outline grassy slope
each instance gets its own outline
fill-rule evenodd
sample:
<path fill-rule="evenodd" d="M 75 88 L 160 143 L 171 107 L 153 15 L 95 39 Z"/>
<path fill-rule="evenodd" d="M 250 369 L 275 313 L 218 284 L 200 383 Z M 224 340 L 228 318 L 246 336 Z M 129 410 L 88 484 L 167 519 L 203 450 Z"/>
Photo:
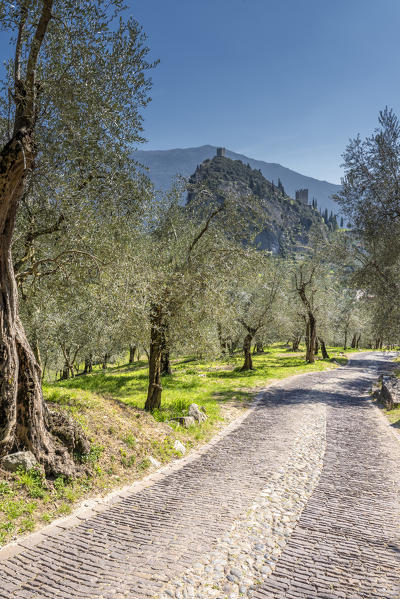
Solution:
<path fill-rule="evenodd" d="M 148 457 L 152 456 L 162 463 L 179 456 L 172 446 L 177 438 L 189 448 L 207 440 L 222 426 L 240 414 L 248 405 L 256 389 L 265 386 L 275 380 L 303 372 L 321 370 L 335 366 L 332 362 L 319 360 L 313 365 L 304 364 L 304 353 L 293 354 L 276 345 L 263 355 L 254 356 L 255 371 L 240 372 L 241 356 L 228 361 L 202 362 L 195 360 L 182 360 L 173 364 L 173 376 L 163 378 L 163 405 L 161 410 L 152 416 L 143 411 L 147 381 L 147 367 L 143 362 L 109 368 L 106 372 L 99 371 L 64 382 L 44 384 L 45 399 L 55 407 L 66 409 L 80 422 L 92 444 L 91 452 L 85 460 L 90 473 L 74 481 L 66 481 L 61 478 L 51 482 L 43 480 L 40 471 L 12 474 L 0 470 L 0 545 L 19 535 L 32 530 L 70 512 L 76 503 L 85 497 L 102 493 L 142 477 L 151 466 Z M 186 430 L 167 420 L 180 415 L 194 402 L 206 408 L 208 420 L 200 426 L 194 426 Z M 339 349 L 329 352 L 342 364 L 347 360 L 339 355 Z"/>

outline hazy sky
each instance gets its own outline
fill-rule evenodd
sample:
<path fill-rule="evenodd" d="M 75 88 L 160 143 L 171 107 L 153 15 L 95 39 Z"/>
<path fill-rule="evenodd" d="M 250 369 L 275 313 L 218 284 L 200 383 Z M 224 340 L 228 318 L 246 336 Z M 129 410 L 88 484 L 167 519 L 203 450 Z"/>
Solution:
<path fill-rule="evenodd" d="M 335 182 L 341 181 L 341 155 L 349 138 L 357 134 L 367 135 L 376 127 L 378 111 L 388 105 L 400 114 L 400 0 L 128 0 L 132 13 L 147 32 L 152 58 L 160 58 L 160 64 L 153 72 L 153 101 L 145 113 L 145 135 L 149 139 L 144 149 L 163 149 L 198 146 L 204 144 L 223 145 L 234 151 L 269 162 L 277 162 L 305 174 Z"/>

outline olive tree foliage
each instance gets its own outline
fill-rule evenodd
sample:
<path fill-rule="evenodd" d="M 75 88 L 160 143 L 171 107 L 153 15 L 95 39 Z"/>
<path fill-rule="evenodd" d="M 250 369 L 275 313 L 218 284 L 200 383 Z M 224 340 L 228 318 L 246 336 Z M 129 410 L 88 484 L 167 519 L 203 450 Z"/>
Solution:
<path fill-rule="evenodd" d="M 147 346 L 148 331 L 146 293 L 147 269 L 143 261 L 141 231 L 132 238 L 130 225 L 124 228 L 124 221 L 118 224 L 118 239 L 106 245 L 112 252 L 107 256 L 102 254 L 101 240 L 96 252 L 96 261 L 85 260 L 78 266 L 70 263 L 67 270 L 60 269 L 51 276 L 35 279 L 25 289 L 21 304 L 21 311 L 35 355 L 44 375 L 46 371 L 54 376 L 58 371 L 62 379 L 77 375 L 77 365 L 84 365 L 83 373 L 91 373 L 94 364 L 107 365 L 114 357 L 124 355 L 131 344 Z M 114 236 L 111 228 L 107 225 L 101 235 Z M 97 258 L 102 255 L 102 262 Z"/>
<path fill-rule="evenodd" d="M 272 330 L 277 328 L 277 320 L 279 316 L 279 306 L 283 300 L 285 288 L 283 262 L 279 259 L 270 255 L 270 253 L 254 250 L 247 255 L 246 266 L 241 277 L 237 279 L 236 284 L 230 291 L 231 302 L 235 311 L 235 318 L 241 328 L 244 358 L 242 370 L 249 370 L 253 369 L 251 350 L 253 341 L 257 339 L 261 350 L 262 340 L 267 339 Z"/>
<path fill-rule="evenodd" d="M 150 331 L 149 384 L 145 410 L 160 409 L 162 391 L 161 378 L 162 372 L 169 373 L 168 354 L 178 331 L 182 331 L 182 323 L 187 322 L 186 343 L 190 332 L 196 329 L 200 321 L 211 323 L 213 310 L 218 322 L 221 291 L 225 286 L 226 277 L 237 268 L 238 257 L 247 252 L 243 239 L 245 228 L 243 214 L 240 209 L 244 199 L 232 192 L 216 195 L 204 188 L 191 189 L 190 201 L 183 207 L 180 203 L 182 188 L 178 187 L 153 209 L 153 222 L 148 224 L 148 236 L 142 247 L 147 243 L 146 263 L 148 267 L 149 279 L 147 285 Z M 256 228 L 252 227 L 252 235 L 256 234 Z"/>
<path fill-rule="evenodd" d="M 352 233 L 353 243 L 348 246 L 356 268 L 354 274 L 354 284 L 376 298 L 370 304 L 370 308 L 378 310 L 373 320 L 378 324 L 374 335 L 376 339 L 381 338 L 386 327 L 385 337 L 388 342 L 398 341 L 398 338 L 388 338 L 389 330 L 396 334 L 396 326 L 382 327 L 383 322 L 378 312 L 384 312 L 387 323 L 397 321 L 399 309 L 398 305 L 400 264 L 400 123 L 393 111 L 387 108 L 379 113 L 378 126 L 372 135 L 364 139 L 359 136 L 350 141 L 343 156 L 345 175 L 343 179 L 341 192 L 337 195 L 337 199 L 353 227 Z"/>
<path fill-rule="evenodd" d="M 327 238 L 315 231 L 311 250 L 306 257 L 293 262 L 292 269 L 292 292 L 297 304 L 297 314 L 302 322 L 306 347 L 306 362 L 315 363 L 315 356 L 321 346 L 322 358 L 329 358 L 326 346 L 332 338 L 337 319 L 337 292 L 341 287 L 342 283 L 340 269 L 333 264 L 332 242 L 336 233 L 332 234 Z"/>
<path fill-rule="evenodd" d="M 25 286 L 33 278 L 51 276 L 55 270 L 66 269 L 72 256 L 79 267 L 84 256 L 93 259 L 85 237 L 80 228 L 85 216 L 91 218 L 94 226 L 111 213 L 129 213 L 140 198 L 137 181 L 129 155 L 132 145 L 140 142 L 142 126 L 140 112 L 147 103 L 150 83 L 146 73 L 152 65 L 146 59 L 148 52 L 140 26 L 132 18 L 125 18 L 123 3 L 117 0 L 17 0 L 12 3 L 0 1 L 0 27 L 8 33 L 14 52 L 2 90 L 2 149 L 0 155 L 0 223 L 2 242 L 0 249 L 0 282 L 2 290 L 0 344 L 1 357 L 0 384 L 0 456 L 17 449 L 30 449 L 43 464 L 47 473 L 72 475 L 76 468 L 70 455 L 51 434 L 51 419 L 42 397 L 40 368 L 28 342 L 19 314 L 16 281 Z M 55 247 L 46 241 L 50 235 L 56 235 Z M 15 274 L 11 251 L 15 241 Z"/>

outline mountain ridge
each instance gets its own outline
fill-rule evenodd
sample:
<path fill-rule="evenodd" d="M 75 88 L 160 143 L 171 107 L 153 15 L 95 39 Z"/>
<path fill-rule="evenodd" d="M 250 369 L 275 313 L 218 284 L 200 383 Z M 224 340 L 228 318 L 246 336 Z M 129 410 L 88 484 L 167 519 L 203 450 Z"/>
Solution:
<path fill-rule="evenodd" d="M 169 150 L 139 150 L 133 153 L 134 160 L 148 169 L 147 174 L 152 181 L 157 191 L 166 191 L 170 186 L 175 176 L 179 175 L 190 177 L 197 167 L 207 158 L 211 159 L 216 153 L 216 146 L 208 145 L 189 148 L 176 148 Z M 340 186 L 329 182 L 304 175 L 277 163 L 269 163 L 246 156 L 226 149 L 226 157 L 236 160 L 241 160 L 244 164 L 248 164 L 254 169 L 260 170 L 265 178 L 277 184 L 279 178 L 282 182 L 286 192 L 289 196 L 294 197 L 296 189 L 309 189 L 309 201 L 311 202 L 314 196 L 317 200 L 320 208 L 339 213 L 339 205 L 330 197 L 339 191 Z"/>

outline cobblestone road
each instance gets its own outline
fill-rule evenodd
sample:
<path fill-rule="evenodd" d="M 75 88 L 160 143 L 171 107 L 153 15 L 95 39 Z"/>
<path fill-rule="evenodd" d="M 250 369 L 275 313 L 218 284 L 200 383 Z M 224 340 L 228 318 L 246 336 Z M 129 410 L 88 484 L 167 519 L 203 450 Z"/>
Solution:
<path fill-rule="evenodd" d="M 390 362 L 381 354 L 364 354 L 353 359 L 351 366 L 344 369 L 293 377 L 268 388 L 258 406 L 238 427 L 196 459 L 150 486 L 119 501 L 108 509 L 74 527 L 47 538 L 34 547 L 0 563 L 0 598 L 53 599 L 172 597 L 183 599 L 195 597 L 232 598 L 242 595 L 260 599 L 291 598 L 400 599 L 400 444 L 365 394 L 381 369 L 386 369 Z"/>

